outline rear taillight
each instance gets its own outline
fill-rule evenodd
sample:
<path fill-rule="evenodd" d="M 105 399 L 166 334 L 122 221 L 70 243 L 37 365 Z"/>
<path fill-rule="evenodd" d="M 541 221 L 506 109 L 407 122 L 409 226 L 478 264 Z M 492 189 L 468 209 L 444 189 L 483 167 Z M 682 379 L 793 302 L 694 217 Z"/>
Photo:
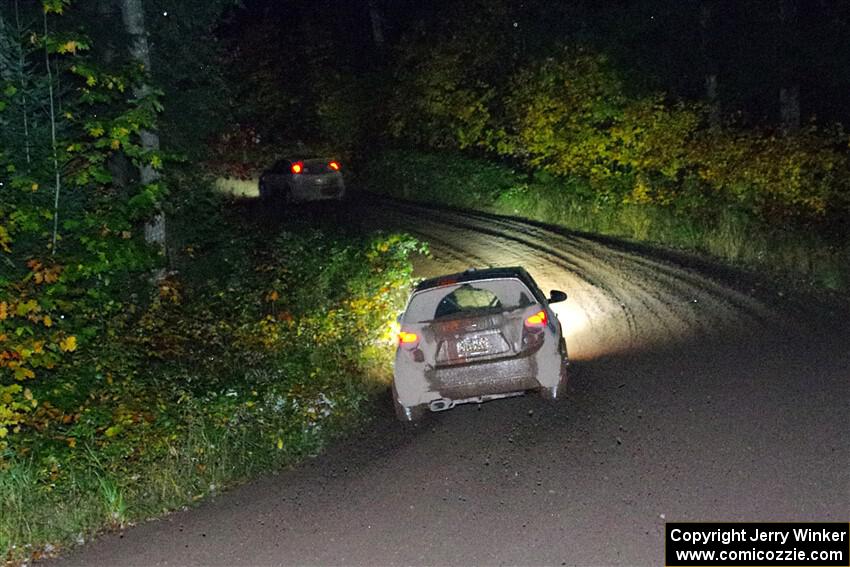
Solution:
<path fill-rule="evenodd" d="M 419 343 L 419 336 L 415 333 L 408 332 L 404 331 L 400 331 L 398 335 L 399 346 L 409 349 L 413 349 L 417 347 Z"/>
<path fill-rule="evenodd" d="M 340 164 L 336 161 L 330 161 L 328 165 L 331 169 L 335 171 L 339 171 L 340 169 Z"/>
<path fill-rule="evenodd" d="M 303 163 L 301 162 L 296 162 L 291 165 L 291 172 L 294 174 L 298 174 L 302 173 L 303 169 Z"/>
<path fill-rule="evenodd" d="M 524 328 L 522 342 L 524 349 L 536 349 L 543 343 L 545 334 L 544 330 L 546 326 L 548 318 L 545 310 L 541 310 L 527 317 L 524 322 Z"/>
<path fill-rule="evenodd" d="M 542 310 L 528 317 L 525 321 L 525 326 L 534 328 L 535 327 L 542 327 L 546 326 L 547 322 L 547 316 L 545 311 Z"/>

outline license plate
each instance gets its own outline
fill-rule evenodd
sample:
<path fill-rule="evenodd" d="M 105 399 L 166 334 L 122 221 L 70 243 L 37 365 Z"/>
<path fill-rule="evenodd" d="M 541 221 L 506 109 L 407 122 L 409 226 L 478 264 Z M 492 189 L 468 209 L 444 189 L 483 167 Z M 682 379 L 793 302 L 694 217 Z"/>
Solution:
<path fill-rule="evenodd" d="M 467 357 L 479 355 L 487 353 L 490 349 L 490 340 L 486 337 L 468 337 L 457 342 L 457 352 L 459 357 Z"/>

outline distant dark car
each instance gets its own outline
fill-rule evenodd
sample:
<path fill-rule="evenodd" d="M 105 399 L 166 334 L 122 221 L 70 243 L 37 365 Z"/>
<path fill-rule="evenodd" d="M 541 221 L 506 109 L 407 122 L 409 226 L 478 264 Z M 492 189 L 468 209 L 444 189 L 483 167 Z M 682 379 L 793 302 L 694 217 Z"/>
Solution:
<path fill-rule="evenodd" d="M 473 270 L 426 280 L 416 287 L 399 321 L 400 329 L 394 369 L 393 400 L 398 418 L 403 421 L 416 421 L 428 411 L 442 411 L 464 403 L 477 403 L 521 394 L 529 390 L 539 391 L 545 398 L 555 400 L 563 397 L 567 381 L 567 350 L 560 323 L 550 304 L 566 300 L 566 293 L 554 290 L 547 299 L 523 267 Z"/>
<path fill-rule="evenodd" d="M 309 159 L 282 159 L 261 174 L 259 182 L 259 192 L 261 200 L 289 203 L 324 200 L 343 200 L 346 191 L 340 163 L 336 160 L 313 158 Z"/>

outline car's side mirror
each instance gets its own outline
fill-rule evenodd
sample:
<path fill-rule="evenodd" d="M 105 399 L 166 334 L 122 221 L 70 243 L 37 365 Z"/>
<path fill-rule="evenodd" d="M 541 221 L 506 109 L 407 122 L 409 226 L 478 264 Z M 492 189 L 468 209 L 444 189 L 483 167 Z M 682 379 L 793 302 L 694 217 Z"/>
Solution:
<path fill-rule="evenodd" d="M 561 302 L 567 300 L 567 295 L 565 292 L 558 290 L 551 290 L 550 295 L 548 302 L 550 304 Z"/>

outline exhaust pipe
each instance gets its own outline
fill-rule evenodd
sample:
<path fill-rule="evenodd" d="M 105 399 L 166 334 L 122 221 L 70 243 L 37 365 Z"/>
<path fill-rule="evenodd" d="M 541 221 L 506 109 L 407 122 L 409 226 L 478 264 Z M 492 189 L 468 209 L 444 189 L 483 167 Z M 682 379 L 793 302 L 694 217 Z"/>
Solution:
<path fill-rule="evenodd" d="M 450 399 L 442 398 L 443 399 L 438 399 L 431 402 L 429 407 L 432 412 L 436 412 L 443 411 L 450 409 L 454 406 L 454 402 Z"/>

